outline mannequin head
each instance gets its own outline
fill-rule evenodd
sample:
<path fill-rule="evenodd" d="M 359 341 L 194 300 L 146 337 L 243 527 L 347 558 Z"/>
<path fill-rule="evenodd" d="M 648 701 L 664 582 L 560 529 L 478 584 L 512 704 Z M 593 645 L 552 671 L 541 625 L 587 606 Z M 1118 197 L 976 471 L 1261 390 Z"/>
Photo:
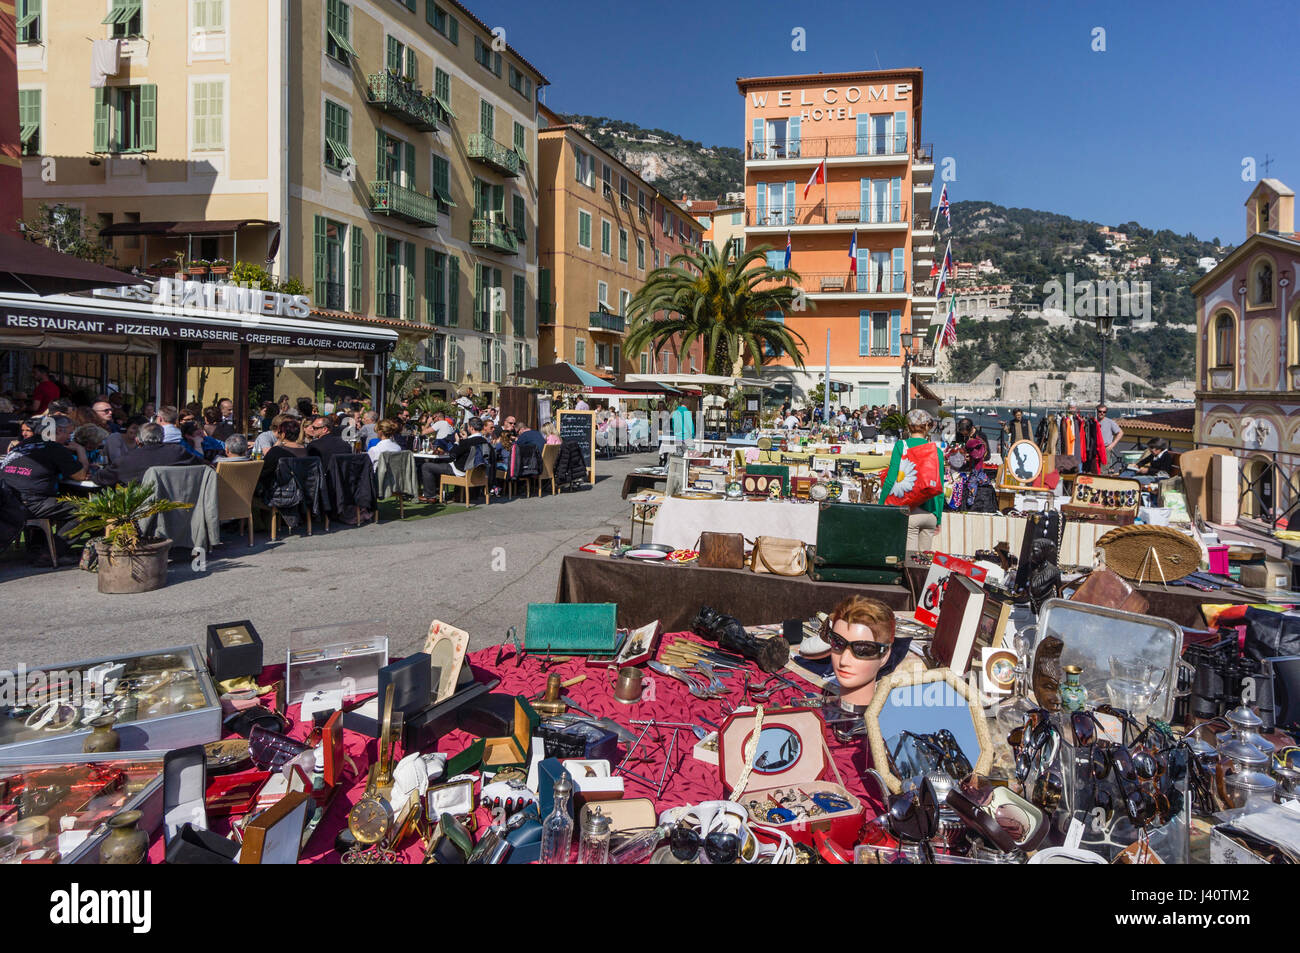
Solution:
<path fill-rule="evenodd" d="M 841 686 L 841 702 L 854 705 L 868 705 L 873 698 L 878 674 L 888 657 L 894 638 L 895 627 L 893 610 L 881 602 L 854 595 L 838 604 L 827 621 L 828 631 L 827 640 L 832 643 L 831 659 L 836 677 Z M 884 654 L 860 659 L 854 652 L 851 644 L 856 642 L 869 642 L 885 646 Z M 850 643 L 840 651 L 835 651 L 835 635 Z"/>

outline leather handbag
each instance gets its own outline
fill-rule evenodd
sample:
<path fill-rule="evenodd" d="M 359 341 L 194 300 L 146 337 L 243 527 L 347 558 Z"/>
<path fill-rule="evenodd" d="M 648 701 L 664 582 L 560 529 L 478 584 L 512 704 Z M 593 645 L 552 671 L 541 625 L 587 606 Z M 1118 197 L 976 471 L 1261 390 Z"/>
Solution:
<path fill-rule="evenodd" d="M 744 536 L 738 533 L 706 532 L 701 533 L 696 548 L 699 552 L 698 565 L 705 568 L 744 569 L 745 563 Z"/>
<path fill-rule="evenodd" d="M 808 566 L 805 545 L 801 540 L 766 536 L 760 536 L 756 538 L 751 557 L 751 567 L 755 573 L 770 573 L 785 576 L 797 576 L 806 574 Z"/>

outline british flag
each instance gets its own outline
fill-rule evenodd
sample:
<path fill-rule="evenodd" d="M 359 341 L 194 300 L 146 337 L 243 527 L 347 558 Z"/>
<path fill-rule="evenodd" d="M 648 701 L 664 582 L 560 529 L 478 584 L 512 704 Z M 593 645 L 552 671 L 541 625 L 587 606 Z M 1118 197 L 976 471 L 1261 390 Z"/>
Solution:
<path fill-rule="evenodd" d="M 951 228 L 950 207 L 945 183 L 942 188 L 933 226 L 937 226 L 938 219 L 941 215 L 944 217 L 949 228 Z"/>
<path fill-rule="evenodd" d="M 951 296 L 948 314 L 942 332 L 940 346 L 952 344 L 956 343 L 957 339 L 956 331 L 955 292 Z"/>
<path fill-rule="evenodd" d="M 941 300 L 947 290 L 947 281 L 952 274 L 953 266 L 951 254 L 951 242 L 949 241 L 939 272 L 935 291 L 936 299 Z"/>

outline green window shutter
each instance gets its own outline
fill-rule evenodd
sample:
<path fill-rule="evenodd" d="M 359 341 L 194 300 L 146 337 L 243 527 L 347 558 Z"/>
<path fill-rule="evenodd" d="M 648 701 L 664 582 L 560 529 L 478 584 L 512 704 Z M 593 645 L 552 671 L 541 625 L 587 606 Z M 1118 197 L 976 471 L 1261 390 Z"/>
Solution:
<path fill-rule="evenodd" d="M 418 83 L 418 62 L 415 51 L 408 47 L 405 52 L 405 76 L 407 80 L 413 84 Z"/>
<path fill-rule="evenodd" d="M 386 181 L 389 177 L 387 155 L 387 135 L 381 130 L 377 131 L 376 160 L 376 181 Z"/>
<path fill-rule="evenodd" d="M 448 160 L 434 153 L 432 165 L 432 188 L 435 195 L 444 206 L 454 207 L 455 203 L 451 200 L 449 164 Z"/>
<path fill-rule="evenodd" d="M 480 113 L 480 133 L 489 138 L 493 138 L 494 132 L 494 110 L 492 104 L 485 100 L 481 100 Z"/>
<path fill-rule="evenodd" d="M 375 310 L 376 314 L 382 317 L 387 317 L 387 305 L 386 296 L 388 292 L 387 271 L 387 253 L 386 236 L 381 232 L 377 231 L 375 235 L 376 295 L 376 303 Z"/>
<path fill-rule="evenodd" d="M 458 21 L 455 17 L 448 14 L 447 21 L 449 29 L 448 34 L 449 38 L 453 44 L 458 44 L 459 30 L 459 26 Z"/>
<path fill-rule="evenodd" d="M 417 8 L 417 0 L 404 0 L 405 4 L 410 11 L 415 12 Z"/>
<path fill-rule="evenodd" d="M 513 128 L 513 135 L 514 147 L 521 159 L 526 159 L 526 131 L 524 125 L 515 121 Z"/>
<path fill-rule="evenodd" d="M 405 162 L 406 186 L 412 189 L 416 189 L 415 160 L 415 149 L 413 144 L 405 142 L 404 146 Z"/>
<path fill-rule="evenodd" d="M 527 237 L 527 226 L 525 201 L 522 195 L 516 194 L 513 198 L 513 224 L 516 235 L 521 243 L 526 243 Z"/>
<path fill-rule="evenodd" d="M 897 310 L 890 311 L 890 350 L 891 356 L 899 356 L 901 353 L 900 338 L 901 322 L 901 310 Z"/>
<path fill-rule="evenodd" d="M 450 106 L 450 75 L 441 69 L 435 68 L 435 97 L 442 101 L 445 105 Z"/>
<path fill-rule="evenodd" d="M 394 72 L 400 75 L 403 67 L 402 56 L 402 46 L 395 37 L 389 36 L 386 39 L 386 68 L 390 71 Z"/>
<path fill-rule="evenodd" d="M 406 308 L 406 317 L 409 321 L 418 322 L 418 316 L 416 310 L 415 247 L 412 242 L 405 242 L 404 247 Z"/>
<path fill-rule="evenodd" d="M 448 289 L 447 293 L 448 313 L 448 325 L 453 326 L 459 326 L 459 260 L 457 256 L 448 256 Z"/>
<path fill-rule="evenodd" d="M 521 275 L 515 275 L 513 283 L 513 314 L 514 334 L 522 338 L 525 334 L 526 312 L 526 278 Z"/>
<path fill-rule="evenodd" d="M 109 96 L 110 91 L 108 87 L 93 90 L 93 97 L 94 106 L 93 111 L 94 118 L 93 127 L 93 152 L 102 153 L 109 151 L 109 134 L 111 115 Z"/>
<path fill-rule="evenodd" d="M 424 293 L 426 308 L 426 322 L 432 324 L 436 323 L 434 313 L 434 296 L 435 253 L 432 248 L 426 247 L 424 253 L 424 268 L 425 278 Z"/>
<path fill-rule="evenodd" d="M 318 305 L 326 300 L 327 266 L 326 262 L 327 250 L 326 221 L 324 217 L 318 215 L 314 217 L 314 290 L 315 299 Z"/>
<path fill-rule="evenodd" d="M 483 293 L 483 265 L 475 265 L 475 274 L 473 327 L 477 332 L 485 329 L 482 317 L 483 311 L 482 299 Z"/>
<path fill-rule="evenodd" d="M 491 194 L 492 200 L 491 208 L 498 212 L 504 212 L 504 185 L 493 185 Z"/>
<path fill-rule="evenodd" d="M 350 228 L 352 234 L 351 249 L 351 311 L 360 313 L 363 309 L 362 298 L 362 290 L 364 270 L 364 241 L 362 229 L 355 225 Z"/>
<path fill-rule="evenodd" d="M 33 155 L 38 153 L 41 145 L 41 90 L 21 90 L 19 94 L 19 121 L 21 150 L 23 155 Z"/>
<path fill-rule="evenodd" d="M 157 151 L 157 86 L 153 84 L 145 84 L 140 87 L 140 135 L 139 150 L 148 152 Z"/>

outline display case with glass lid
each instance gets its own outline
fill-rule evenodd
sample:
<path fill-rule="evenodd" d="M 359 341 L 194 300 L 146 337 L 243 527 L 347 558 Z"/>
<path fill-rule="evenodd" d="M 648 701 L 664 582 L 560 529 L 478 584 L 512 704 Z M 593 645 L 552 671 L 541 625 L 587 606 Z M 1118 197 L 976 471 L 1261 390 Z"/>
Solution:
<path fill-rule="evenodd" d="M 35 668 L 10 666 L 0 678 L 0 682 L 0 758 L 80 754 L 97 718 L 111 717 L 123 751 L 165 750 L 213 741 L 221 736 L 221 704 L 197 646 L 181 646 L 162 650 L 57 664 Z"/>

